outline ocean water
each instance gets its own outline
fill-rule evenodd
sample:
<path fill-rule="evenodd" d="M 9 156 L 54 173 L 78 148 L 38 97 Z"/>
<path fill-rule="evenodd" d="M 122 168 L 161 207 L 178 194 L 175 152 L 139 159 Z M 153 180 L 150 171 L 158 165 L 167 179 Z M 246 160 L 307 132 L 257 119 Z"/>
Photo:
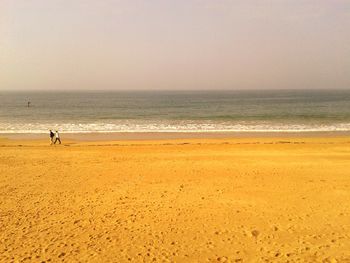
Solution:
<path fill-rule="evenodd" d="M 350 131 L 350 91 L 343 90 L 283 91 L 174 91 L 120 92 L 0 92 L 0 133 L 46 133 L 50 129 L 57 129 L 63 132 L 79 133 L 98 132 L 225 132 L 229 131 L 248 132 L 279 132 L 283 131 L 294 132 L 321 131 Z M 31 106 L 27 107 L 27 101 L 31 101 Z"/>

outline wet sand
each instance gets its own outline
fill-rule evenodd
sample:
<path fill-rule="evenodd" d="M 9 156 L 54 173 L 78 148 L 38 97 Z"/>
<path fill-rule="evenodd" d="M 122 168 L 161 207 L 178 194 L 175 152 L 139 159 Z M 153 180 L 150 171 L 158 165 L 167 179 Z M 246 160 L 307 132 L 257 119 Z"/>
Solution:
<path fill-rule="evenodd" d="M 103 133 L 105 132 L 97 133 L 61 133 L 61 137 L 66 140 L 85 141 L 108 141 L 123 140 L 121 141 L 130 140 L 159 140 L 182 139 L 219 139 L 242 138 L 305 138 L 346 137 L 350 138 L 350 132 L 342 131 L 335 132 L 119 132 Z M 24 134 L 19 133 L 0 134 L 0 138 L 5 138 L 13 140 L 44 140 L 48 138 L 48 134 L 32 134 L 28 133 Z"/>
<path fill-rule="evenodd" d="M 117 141 L 65 139 L 64 144 L 50 147 L 47 139 L 0 139 L 0 262 L 58 262 L 62 261 L 71 262 L 246 262 L 350 262 L 350 137 L 292 137 L 284 136 L 280 138 L 259 138 L 253 137 L 229 139 L 215 138 L 144 140 L 121 140 Z"/>

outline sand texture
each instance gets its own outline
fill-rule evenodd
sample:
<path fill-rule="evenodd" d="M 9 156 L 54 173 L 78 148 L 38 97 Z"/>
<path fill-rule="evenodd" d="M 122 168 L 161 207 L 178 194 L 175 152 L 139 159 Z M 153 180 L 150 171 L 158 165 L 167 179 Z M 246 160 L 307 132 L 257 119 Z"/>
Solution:
<path fill-rule="evenodd" d="M 0 140 L 0 262 L 153 262 L 350 262 L 350 139 L 344 138 L 293 138 L 190 139 L 159 141 L 82 142 L 65 142 L 60 146 L 49 147 L 47 141 Z"/>

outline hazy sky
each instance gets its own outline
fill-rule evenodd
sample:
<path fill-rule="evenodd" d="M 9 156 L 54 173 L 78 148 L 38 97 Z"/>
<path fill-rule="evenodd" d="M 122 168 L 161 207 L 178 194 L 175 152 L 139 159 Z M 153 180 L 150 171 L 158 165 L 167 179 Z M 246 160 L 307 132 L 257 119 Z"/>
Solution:
<path fill-rule="evenodd" d="M 0 90 L 31 89 L 57 90 L 62 89 L 226 89 L 339 88 L 350 88 L 350 0 L 158 0 L 0 0 Z"/>

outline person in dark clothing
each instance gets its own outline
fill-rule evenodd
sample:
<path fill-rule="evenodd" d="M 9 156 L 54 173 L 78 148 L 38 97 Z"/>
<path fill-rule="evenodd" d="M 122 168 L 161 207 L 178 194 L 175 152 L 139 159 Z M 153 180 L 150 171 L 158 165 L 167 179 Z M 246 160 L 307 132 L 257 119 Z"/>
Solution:
<path fill-rule="evenodd" d="M 52 130 L 50 130 L 50 144 L 51 146 L 54 142 L 54 136 L 55 136 Z"/>

